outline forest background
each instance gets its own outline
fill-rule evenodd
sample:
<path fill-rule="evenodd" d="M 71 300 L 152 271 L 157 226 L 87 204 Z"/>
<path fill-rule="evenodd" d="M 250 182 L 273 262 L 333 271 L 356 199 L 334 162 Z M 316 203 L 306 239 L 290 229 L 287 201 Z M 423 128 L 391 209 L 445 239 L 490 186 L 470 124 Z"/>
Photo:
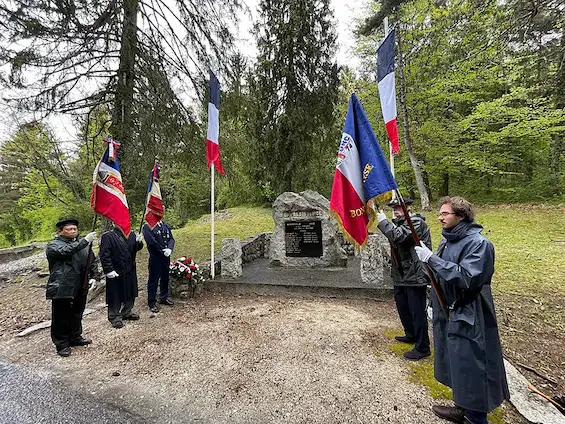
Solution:
<path fill-rule="evenodd" d="M 565 127 L 565 1 L 387 0 L 376 2 L 357 16 L 356 51 L 360 65 L 354 69 L 337 65 L 335 20 L 329 0 L 260 0 L 253 32 L 257 45 L 257 57 L 250 60 L 235 48 L 233 33 L 242 4 L 238 1 L 180 0 L 64 0 L 47 3 L 0 1 L 0 79 L 3 101 L 13 113 L 37 117 L 23 124 L 0 145 L 0 247 L 51 238 L 54 224 L 60 217 L 74 215 L 87 224 L 93 221 L 89 203 L 93 170 L 105 147 L 102 138 L 108 135 L 123 142 L 118 154 L 134 227 L 141 222 L 149 173 L 157 154 L 162 165 L 161 187 L 169 221 L 176 228 L 210 210 L 210 177 L 205 158 L 207 115 L 207 69 L 213 68 L 221 80 L 220 143 L 226 177 L 216 177 L 216 206 L 269 205 L 282 191 L 316 190 L 329 198 L 340 137 L 350 94 L 356 92 L 364 106 L 385 152 L 388 148 L 379 102 L 376 75 L 376 49 L 383 36 L 384 15 L 397 25 L 397 84 L 401 154 L 395 162 L 397 180 L 406 196 L 433 201 L 446 194 L 466 196 L 475 203 L 562 203 L 565 199 L 564 143 Z M 53 113 L 71 115 L 79 135 L 75 141 L 63 140 L 41 118 Z"/>

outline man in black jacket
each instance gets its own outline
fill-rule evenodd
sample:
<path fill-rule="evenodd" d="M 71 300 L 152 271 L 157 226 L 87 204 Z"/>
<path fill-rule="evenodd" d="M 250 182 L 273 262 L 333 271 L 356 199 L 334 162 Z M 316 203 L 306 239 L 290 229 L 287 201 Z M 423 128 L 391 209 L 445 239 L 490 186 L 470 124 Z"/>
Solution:
<path fill-rule="evenodd" d="M 138 320 L 140 316 L 132 311 L 138 292 L 138 283 L 136 271 L 136 253 L 143 248 L 142 236 L 132 231 L 127 238 L 119 228 L 115 227 L 112 231 L 102 234 L 100 245 L 100 260 L 106 279 L 106 300 L 108 307 L 108 319 L 114 328 L 120 328 L 124 326 L 123 320 Z"/>
<path fill-rule="evenodd" d="M 151 312 L 158 312 L 158 308 L 156 303 L 157 295 L 157 287 L 159 284 L 159 303 L 172 306 L 173 302 L 169 297 L 169 273 L 170 257 L 175 244 L 170 225 L 163 221 L 159 221 L 152 229 L 147 223 L 143 227 L 143 235 L 146 242 L 149 253 L 149 273 L 147 286 L 148 300 L 148 305 Z"/>
<path fill-rule="evenodd" d="M 393 223 L 388 221 L 383 211 L 377 215 L 378 227 L 390 242 L 392 259 L 391 274 L 394 284 L 395 300 L 400 319 L 406 335 L 396 337 L 397 341 L 407 343 L 415 343 L 414 349 L 404 354 L 405 359 L 418 360 L 430 356 L 430 344 L 426 312 L 426 287 L 428 283 L 428 278 L 423 264 L 419 261 L 414 249 L 414 240 L 400 203 L 395 199 L 389 205 L 393 210 Z M 423 243 L 431 248 L 431 234 L 423 216 L 418 214 L 410 214 L 413 223 L 418 236 Z M 409 205 L 413 203 L 412 199 L 405 198 L 404 201 L 409 212 Z"/>
<path fill-rule="evenodd" d="M 58 235 L 46 245 L 46 254 L 49 265 L 50 274 L 46 289 L 46 298 L 52 300 L 52 312 L 51 337 L 59 356 L 68 357 L 72 352 L 71 346 L 84 346 L 90 344 L 92 340 L 82 337 L 82 317 L 84 312 L 89 286 L 95 282 L 94 277 L 97 268 L 91 246 L 91 244 L 96 237 L 96 232 L 91 232 L 83 238 L 79 237 L 78 226 L 78 220 L 74 219 L 60 220 L 56 225 Z"/>

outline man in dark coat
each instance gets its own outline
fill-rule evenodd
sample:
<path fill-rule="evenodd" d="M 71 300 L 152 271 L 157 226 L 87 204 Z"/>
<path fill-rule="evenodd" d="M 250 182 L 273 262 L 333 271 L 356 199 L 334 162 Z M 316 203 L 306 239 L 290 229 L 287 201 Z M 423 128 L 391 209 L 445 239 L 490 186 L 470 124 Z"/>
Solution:
<path fill-rule="evenodd" d="M 132 311 L 138 292 L 138 283 L 136 271 L 136 253 L 143 248 L 142 236 L 132 231 L 127 238 L 119 228 L 115 227 L 112 231 L 102 234 L 100 245 L 100 259 L 103 270 L 106 276 L 106 301 L 108 305 L 108 319 L 114 328 L 120 328 L 124 326 L 123 320 L 138 320 L 140 316 Z"/>
<path fill-rule="evenodd" d="M 438 381 L 452 388 L 455 407 L 434 406 L 433 410 L 439 417 L 458 423 L 487 424 L 487 413 L 499 406 L 509 395 L 491 287 L 491 279 L 494 272 L 494 247 L 481 233 L 482 227 L 474 221 L 474 214 L 471 203 L 460 197 L 447 197 L 440 200 L 439 220 L 443 229 L 443 236 L 436 255 L 426 246 L 415 247 L 418 257 L 432 268 L 445 295 L 448 308 L 447 315 L 441 310 L 436 294 L 432 295 L 434 346 L 435 350 L 434 373 Z"/>
<path fill-rule="evenodd" d="M 388 221 L 384 212 L 380 211 L 377 217 L 379 230 L 390 240 L 392 262 L 391 271 L 394 287 L 395 301 L 401 322 L 404 328 L 405 335 L 396 337 L 397 341 L 407 343 L 415 343 L 414 349 L 404 354 L 405 359 L 418 360 L 430 356 L 430 344 L 426 311 L 426 294 L 428 279 L 424 266 L 419 260 L 414 250 L 415 243 L 409 226 L 400 203 L 396 199 L 388 204 L 393 210 L 393 223 Z M 423 216 L 418 214 L 410 214 L 411 219 L 420 240 L 430 248 L 432 247 L 430 231 Z M 409 205 L 413 203 L 412 199 L 405 198 L 404 201 L 409 212 Z"/>
<path fill-rule="evenodd" d="M 90 344 L 92 340 L 82 337 L 82 317 L 84 312 L 89 286 L 95 282 L 94 277 L 97 267 L 91 248 L 91 244 L 96 237 L 96 232 L 88 233 L 84 238 L 79 237 L 78 226 L 78 220 L 74 219 L 60 220 L 56 225 L 58 235 L 46 245 L 46 255 L 49 265 L 50 274 L 46 289 L 46 298 L 52 300 L 52 312 L 51 337 L 59 356 L 68 357 L 72 352 L 71 346 L 84 346 Z"/>
<path fill-rule="evenodd" d="M 146 242 L 149 253 L 149 273 L 147 287 L 149 309 L 155 313 L 159 310 L 156 303 L 157 295 L 157 287 L 159 284 L 159 303 L 172 306 L 173 302 L 169 297 L 169 273 L 170 257 L 174 247 L 174 240 L 170 225 L 161 220 L 152 228 L 146 223 L 143 228 L 143 235 Z"/>

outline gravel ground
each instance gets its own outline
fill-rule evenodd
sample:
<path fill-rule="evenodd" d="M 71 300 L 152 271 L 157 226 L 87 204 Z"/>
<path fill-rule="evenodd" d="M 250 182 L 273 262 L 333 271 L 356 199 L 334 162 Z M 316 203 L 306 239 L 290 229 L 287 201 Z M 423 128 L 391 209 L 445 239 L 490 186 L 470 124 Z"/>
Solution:
<path fill-rule="evenodd" d="M 60 358 L 55 354 L 47 329 L 23 338 L 0 337 L 0 357 L 12 362 L 46 370 L 59 376 L 76 391 L 127 410 L 153 422 L 166 423 L 442 423 L 431 412 L 432 400 L 424 387 L 410 382 L 407 362 L 390 352 L 384 332 L 399 327 L 393 303 L 362 300 L 244 296 L 235 297 L 206 293 L 202 298 L 181 302 L 152 317 L 143 307 L 141 321 L 128 323 L 119 331 L 110 327 L 103 310 L 88 316 L 84 321 L 85 334 L 95 340 L 91 346 L 75 349 L 70 358 Z"/>

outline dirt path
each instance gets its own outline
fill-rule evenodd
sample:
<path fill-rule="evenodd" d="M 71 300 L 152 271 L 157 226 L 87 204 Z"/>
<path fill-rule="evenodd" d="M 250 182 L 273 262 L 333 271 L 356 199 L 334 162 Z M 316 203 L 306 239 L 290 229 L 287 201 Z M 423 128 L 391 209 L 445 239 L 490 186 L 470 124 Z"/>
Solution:
<path fill-rule="evenodd" d="M 106 319 L 104 309 L 84 319 L 85 334 L 95 339 L 93 345 L 85 348 L 76 348 L 70 358 L 59 358 L 54 352 L 47 329 L 23 338 L 14 338 L 15 326 L 7 327 L 8 320 L 4 319 L 4 332 L 0 339 L 1 356 L 8 361 L 49 370 L 85 392 L 160 422 L 261 423 L 271 422 L 292 423 L 439 423 L 430 410 L 432 400 L 425 388 L 408 381 L 409 367 L 387 348 L 390 341 L 382 334 L 398 326 L 392 304 L 365 300 L 309 299 L 246 296 L 230 297 L 208 293 L 201 298 L 180 303 L 151 318 L 143 307 L 142 319 L 119 330 L 112 329 Z M 49 303 L 39 300 L 36 314 L 24 313 L 20 305 L 20 315 L 36 319 Z M 2 286 L 0 293 L 3 305 L 17 286 Z"/>

